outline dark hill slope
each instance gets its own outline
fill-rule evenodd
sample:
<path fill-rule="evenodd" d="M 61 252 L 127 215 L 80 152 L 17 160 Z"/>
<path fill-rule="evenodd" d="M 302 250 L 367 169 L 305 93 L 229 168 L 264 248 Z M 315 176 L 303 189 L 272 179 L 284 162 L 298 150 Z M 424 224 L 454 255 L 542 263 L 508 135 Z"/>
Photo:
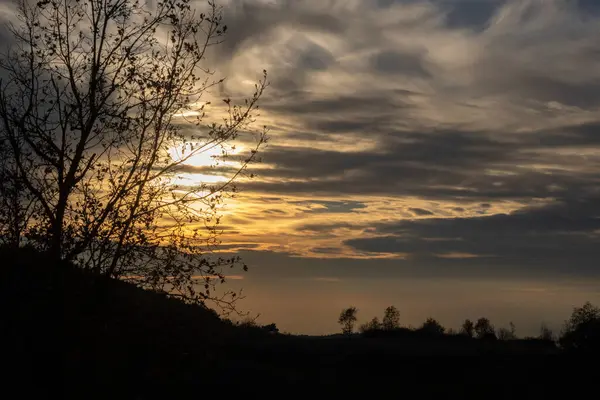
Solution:
<path fill-rule="evenodd" d="M 585 379 L 596 370 L 580 358 L 566 357 L 546 347 L 524 343 L 496 343 L 452 337 L 429 337 L 401 331 L 394 337 L 335 337 L 315 338 L 268 334 L 259 329 L 238 327 L 222 321 L 211 310 L 190 305 L 117 281 L 104 279 L 65 265 L 50 265 L 43 255 L 24 250 L 16 252 L 1 250 L 0 255 L 0 313 L 2 321 L 2 348 L 5 390 L 16 388 L 20 398 L 29 398 L 28 392 L 42 393 L 42 398 L 50 398 L 49 394 L 55 392 L 66 398 L 165 398 L 200 397 L 213 394 L 231 397 L 235 394 L 292 397 L 306 391 L 333 390 L 339 397 L 343 392 L 398 393 L 427 397 L 443 395 L 447 397 L 538 398 L 567 389 L 571 396 L 593 382 Z"/>
<path fill-rule="evenodd" d="M 4 354 L 11 353 L 14 363 L 13 371 L 25 379 L 37 380 L 55 373 L 66 381 L 51 380 L 54 385 L 68 387 L 76 383 L 88 387 L 124 387 L 135 381 L 151 386 L 166 383 L 182 383 L 200 375 L 213 375 L 218 371 L 231 342 L 260 341 L 266 334 L 257 329 L 242 329 L 222 321 L 213 311 L 140 289 L 130 284 L 93 275 L 66 264 L 52 266 L 43 255 L 30 251 L 14 251 L 2 250 L 0 254 L 0 312 L 2 319 Z"/>

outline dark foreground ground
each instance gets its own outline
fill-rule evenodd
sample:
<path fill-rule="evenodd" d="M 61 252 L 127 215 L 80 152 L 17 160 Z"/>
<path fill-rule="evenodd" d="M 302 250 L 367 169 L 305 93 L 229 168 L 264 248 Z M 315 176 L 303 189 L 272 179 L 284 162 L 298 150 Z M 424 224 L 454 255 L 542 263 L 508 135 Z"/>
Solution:
<path fill-rule="evenodd" d="M 385 397 L 450 398 L 500 398 L 597 397 L 598 359 L 563 353 L 547 344 L 531 341 L 500 342 L 470 339 L 455 336 L 425 337 L 408 334 L 387 338 L 338 337 L 317 338 L 274 335 L 257 328 L 242 328 L 223 322 L 213 312 L 140 290 L 122 282 L 102 280 L 79 271 L 66 268 L 57 277 L 39 260 L 9 257 L 0 254 L 0 308 L 2 336 L 3 392 L 11 395 L 3 398 L 84 398 L 188 398 L 245 396 L 275 398 L 342 396 L 377 398 Z"/>

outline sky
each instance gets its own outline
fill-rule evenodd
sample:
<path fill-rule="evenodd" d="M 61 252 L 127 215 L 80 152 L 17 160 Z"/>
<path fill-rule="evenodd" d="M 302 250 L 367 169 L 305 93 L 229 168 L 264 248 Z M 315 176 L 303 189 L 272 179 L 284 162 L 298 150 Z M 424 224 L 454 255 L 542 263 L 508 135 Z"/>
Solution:
<path fill-rule="evenodd" d="M 242 195 L 228 209 L 224 242 L 241 252 L 251 267 L 243 282 L 248 307 L 289 330 L 315 333 L 337 331 L 335 320 L 342 307 L 356 305 L 363 320 L 379 315 L 388 304 L 396 304 L 408 324 L 417 325 L 431 315 L 456 328 L 463 319 L 485 315 L 502 326 L 512 319 L 527 334 L 534 334 L 542 321 L 557 327 L 573 307 L 587 300 L 600 301 L 598 262 L 600 237 L 600 6 L 596 1 L 537 0 L 359 0 L 230 1 L 225 8 L 230 34 L 217 57 L 227 80 L 222 91 L 236 96 L 266 68 L 271 84 L 262 101 L 260 122 L 269 125 L 271 139 L 253 180 L 241 182 Z"/>
<path fill-rule="evenodd" d="M 230 286 L 245 289 L 240 307 L 287 332 L 319 334 L 338 332 L 337 317 L 343 307 L 357 306 L 360 323 L 382 314 L 385 307 L 393 304 L 401 311 L 401 324 L 417 326 L 431 316 L 456 329 L 465 318 L 487 317 L 499 327 L 514 321 L 518 334 L 537 334 L 542 321 L 557 329 L 573 308 L 588 300 L 600 304 L 600 114 L 600 2 L 591 0 L 222 0 L 228 32 L 227 40 L 209 53 L 209 60 L 226 79 L 215 96 L 248 97 L 265 68 L 271 83 L 260 102 L 261 112 L 256 124 L 268 126 L 270 141 L 260 154 L 262 162 L 251 167 L 256 178 L 239 180 L 240 194 L 223 206 L 223 251 L 242 255 L 250 272 L 232 271 Z M 191 163 L 181 181 L 220 180 L 232 165 L 210 168 L 206 156 Z M 10 2 L 1 1 L 0 19 L 11 18 Z M 240 136 L 239 150 L 251 146 L 252 134 Z"/>

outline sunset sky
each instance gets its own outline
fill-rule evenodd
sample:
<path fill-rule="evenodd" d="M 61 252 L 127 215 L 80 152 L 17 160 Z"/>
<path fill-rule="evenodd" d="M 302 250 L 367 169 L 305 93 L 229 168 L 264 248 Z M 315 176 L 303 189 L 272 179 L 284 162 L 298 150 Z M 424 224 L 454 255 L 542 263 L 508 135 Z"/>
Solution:
<path fill-rule="evenodd" d="M 430 315 L 453 327 L 465 319 L 485 315 L 501 326 L 513 319 L 522 334 L 535 334 L 542 320 L 556 327 L 576 304 L 600 300 L 598 257 L 600 250 L 600 5 L 597 1 L 529 0 L 377 0 L 228 1 L 225 17 L 231 32 L 218 55 L 222 73 L 228 77 L 222 92 L 233 95 L 247 92 L 263 68 L 269 70 L 271 85 L 263 100 L 260 122 L 269 125 L 271 139 L 253 180 L 242 184 L 242 195 L 227 207 L 225 243 L 242 252 L 251 269 L 238 284 L 246 289 L 246 307 L 262 314 L 261 322 L 277 321 L 285 330 L 313 333 L 336 331 L 336 317 L 343 306 L 356 305 L 363 322 L 393 303 L 403 312 L 403 323 L 417 325 Z"/>
<path fill-rule="evenodd" d="M 231 286 L 245 288 L 241 308 L 260 314 L 260 323 L 276 322 L 282 331 L 316 334 L 336 332 L 336 318 L 343 307 L 354 305 L 359 309 L 359 323 L 381 314 L 392 303 L 400 309 L 402 324 L 415 326 L 431 316 L 456 329 L 465 318 L 487 317 L 499 327 L 514 321 L 519 335 L 537 334 L 542 321 L 557 329 L 575 306 L 587 301 L 600 302 L 600 1 L 591 0 L 224 0 L 228 39 L 210 55 L 220 75 L 227 78 L 217 95 L 237 97 L 252 94 L 253 85 L 266 68 L 271 85 L 262 99 L 258 125 L 268 125 L 270 141 L 261 154 L 263 162 L 251 168 L 256 178 L 240 181 L 241 194 L 223 208 L 223 242 L 228 251 L 244 256 L 250 272 L 232 271 Z M 184 181 L 219 179 L 224 170 L 207 167 L 208 160 L 198 159 L 180 178 Z M 238 149 L 248 148 L 251 135 L 242 135 Z M 4 19 L 11 12 L 2 7 Z"/>

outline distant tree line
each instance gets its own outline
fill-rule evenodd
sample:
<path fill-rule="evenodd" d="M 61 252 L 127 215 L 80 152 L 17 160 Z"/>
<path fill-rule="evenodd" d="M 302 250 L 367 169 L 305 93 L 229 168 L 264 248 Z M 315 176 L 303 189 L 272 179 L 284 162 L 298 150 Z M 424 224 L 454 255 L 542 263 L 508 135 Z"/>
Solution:
<path fill-rule="evenodd" d="M 381 321 L 376 317 L 358 327 L 358 333 L 364 337 L 389 337 L 400 336 L 408 331 L 428 336 L 462 336 L 473 339 L 506 341 L 519 339 L 516 332 L 516 325 L 511 321 L 508 328 L 496 328 L 488 318 L 482 317 L 474 321 L 466 319 L 459 330 L 447 329 L 437 320 L 430 317 L 423 324 L 416 328 L 402 327 L 400 323 L 400 311 L 394 306 L 389 306 L 384 311 L 384 315 Z M 600 351 L 600 309 L 587 301 L 583 306 L 574 308 L 570 317 L 564 324 L 562 331 L 557 335 L 545 324 L 541 325 L 538 337 L 529 337 L 523 339 L 535 339 L 554 344 L 565 350 L 572 351 Z M 342 310 L 337 321 L 342 326 L 342 333 L 346 335 L 352 335 L 357 321 L 358 309 L 354 306 Z"/>

